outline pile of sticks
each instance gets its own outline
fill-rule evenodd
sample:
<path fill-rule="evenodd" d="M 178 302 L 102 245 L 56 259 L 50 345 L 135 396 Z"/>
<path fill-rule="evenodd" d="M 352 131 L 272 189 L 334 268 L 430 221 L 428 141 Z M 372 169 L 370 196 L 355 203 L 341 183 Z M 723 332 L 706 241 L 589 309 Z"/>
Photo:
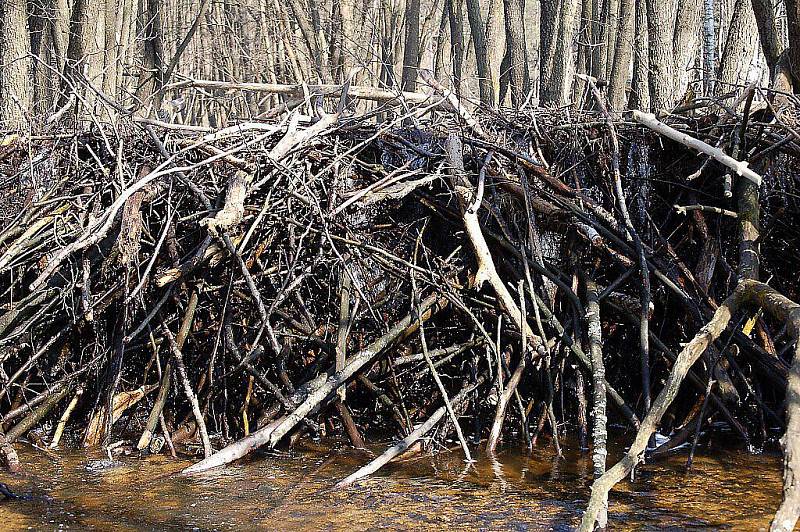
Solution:
<path fill-rule="evenodd" d="M 786 431 L 787 477 L 797 470 L 799 373 L 791 366 L 800 324 L 796 270 L 800 240 L 800 138 L 788 117 L 797 109 L 792 99 L 777 108 L 750 86 L 728 101 L 699 104 L 662 119 L 641 112 L 616 118 L 606 111 L 603 96 L 590 82 L 597 110 L 543 109 L 511 113 L 471 111 L 431 79 L 434 97 L 382 99 L 377 111 L 355 112 L 358 89 L 345 87 L 333 111 L 314 95 L 282 118 L 237 123 L 216 131 L 134 117 L 86 131 L 51 130 L 38 136 L 7 134 L 0 141 L 0 448 L 9 466 L 19 468 L 12 445 L 24 437 L 38 446 L 58 447 L 64 435 L 83 445 L 202 456 L 185 474 L 225 465 L 259 448 L 291 445 L 300 438 L 345 435 L 356 448 L 393 434 L 399 440 L 340 484 L 347 485 L 378 469 L 420 441 L 431 451 L 457 441 L 465 456 L 517 443 L 532 449 L 543 437 L 560 453 L 560 440 L 570 433 L 592 454 L 596 481 L 582 527 L 604 525 L 608 491 L 646 457 L 662 456 L 689 441 L 691 452 L 723 423 L 742 441 L 759 448 Z M 637 432 L 634 444 L 621 462 L 606 472 L 607 419 L 617 419 Z M 790 481 L 776 523 L 794 523 L 800 502 Z M 658 447 L 648 445 L 657 429 L 669 439 Z"/>

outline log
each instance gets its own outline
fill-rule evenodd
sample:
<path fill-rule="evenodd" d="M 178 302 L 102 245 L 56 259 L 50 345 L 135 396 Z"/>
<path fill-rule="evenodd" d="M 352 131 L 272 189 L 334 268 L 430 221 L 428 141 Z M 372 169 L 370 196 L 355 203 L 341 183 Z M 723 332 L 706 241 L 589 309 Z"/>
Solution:
<path fill-rule="evenodd" d="M 593 473 L 595 478 L 601 477 L 605 473 L 607 454 L 607 428 L 605 368 L 603 359 L 602 344 L 602 332 L 601 328 L 598 286 L 592 281 L 586 280 L 586 289 L 588 302 L 586 308 L 587 331 L 592 367 L 593 397 L 592 416 L 593 420 L 592 433 L 593 446 L 592 453 Z M 599 528 L 605 528 L 607 524 L 607 499 L 602 502 L 604 507 L 599 511 L 597 521 Z"/>
<path fill-rule="evenodd" d="M 164 90 L 174 90 L 191 87 L 205 89 L 251 91 L 292 96 L 304 98 L 306 96 L 320 96 L 328 98 L 340 98 L 344 85 L 330 84 L 286 84 L 264 83 L 242 83 L 195 79 L 168 85 Z M 374 87 L 350 85 L 347 91 L 348 97 L 369 101 L 388 102 L 402 100 L 412 104 L 435 103 L 441 99 L 437 96 L 418 92 L 384 90 Z"/>

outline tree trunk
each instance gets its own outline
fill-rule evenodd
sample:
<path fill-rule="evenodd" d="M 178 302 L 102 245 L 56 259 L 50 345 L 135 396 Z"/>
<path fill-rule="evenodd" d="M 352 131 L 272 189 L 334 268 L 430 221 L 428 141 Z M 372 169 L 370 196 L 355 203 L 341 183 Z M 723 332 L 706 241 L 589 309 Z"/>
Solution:
<path fill-rule="evenodd" d="M 614 112 L 620 112 L 624 110 L 626 99 L 626 92 L 630 69 L 634 39 L 635 0 L 621 0 L 618 32 L 616 38 L 616 49 L 613 62 L 609 74 L 609 80 L 608 99 Z"/>
<path fill-rule="evenodd" d="M 587 281 L 586 286 L 588 303 L 586 307 L 587 331 L 592 365 L 593 387 L 593 403 L 592 412 L 593 424 L 592 431 L 593 449 L 592 453 L 593 475 L 595 479 L 599 478 L 605 473 L 607 454 L 607 427 L 605 370 L 602 352 L 602 332 L 600 319 L 599 292 L 597 285 L 591 281 Z M 603 502 L 603 507 L 598 514 L 597 521 L 599 528 L 604 529 L 607 523 L 607 500 Z"/>
<path fill-rule="evenodd" d="M 604 6 L 605 10 L 604 15 L 603 24 L 605 31 L 602 43 L 601 54 L 602 59 L 601 64 L 602 68 L 599 72 L 598 79 L 602 79 L 606 81 L 610 80 L 612 66 L 614 62 L 614 58 L 616 51 L 621 13 L 621 0 L 604 0 Z"/>
<path fill-rule="evenodd" d="M 752 5 L 758 28 L 759 36 L 762 48 L 770 73 L 770 80 L 775 76 L 777 63 L 784 47 L 779 35 L 776 25 L 776 15 L 772 0 L 752 0 Z"/>
<path fill-rule="evenodd" d="M 551 77 L 551 79 L 543 78 L 544 83 L 541 98 L 543 104 L 565 105 L 571 100 L 571 92 L 575 71 L 575 62 L 573 56 L 573 46 L 577 29 L 578 9 L 580 5 L 580 0 L 564 0 L 559 24 Z"/>
<path fill-rule="evenodd" d="M 558 0 L 541 0 L 540 33 L 540 68 L 539 81 L 540 85 L 539 90 L 540 99 L 542 99 L 553 76 L 554 62 L 558 40 L 559 20 L 561 9 L 561 2 Z"/>
<path fill-rule="evenodd" d="M 496 104 L 498 103 L 499 89 L 502 62 L 505 55 L 507 45 L 506 40 L 507 36 L 505 31 L 504 16 L 504 0 L 488 0 L 488 5 L 486 21 L 486 42 L 489 65 L 492 78 L 492 85 L 494 92 L 492 101 Z"/>
<path fill-rule="evenodd" d="M 405 43 L 403 60 L 402 81 L 402 90 L 407 91 L 415 91 L 420 58 L 420 0 L 409 0 L 406 6 L 405 21 Z"/>
<path fill-rule="evenodd" d="M 509 83 L 511 91 L 511 102 L 514 107 L 519 107 L 524 103 L 529 91 L 525 29 L 523 22 L 524 18 L 524 0 L 504 0 L 507 47 L 509 60 Z"/>
<path fill-rule="evenodd" d="M 450 10 L 448 14 L 451 38 L 451 54 L 453 78 L 456 93 L 460 96 L 464 57 L 465 53 L 463 19 L 463 0 L 451 0 L 446 4 Z"/>
<path fill-rule="evenodd" d="M 0 44 L 0 60 L 3 67 L 2 78 L 0 82 L 0 119 L 6 128 L 20 130 L 26 128 L 32 104 L 33 93 L 31 80 L 29 78 L 31 70 L 31 48 L 27 20 L 27 2 L 23 0 L 6 0 L 2 6 L 2 40 Z"/>
<path fill-rule="evenodd" d="M 117 101 L 121 66 L 121 54 L 124 49 L 120 41 L 124 11 L 124 3 L 117 0 L 105 0 L 104 13 L 104 72 L 102 88 L 104 94 Z"/>
<path fill-rule="evenodd" d="M 679 0 L 678 3 L 673 42 L 675 66 L 675 94 L 680 95 L 686 90 L 689 79 L 688 70 L 694 66 L 694 60 L 697 55 L 697 48 L 702 9 L 702 4 L 697 0 Z"/>
<path fill-rule="evenodd" d="M 649 66 L 650 66 L 649 79 L 651 106 L 654 111 L 671 110 L 675 101 L 674 86 L 674 61 L 673 40 L 674 16 L 668 4 L 662 0 L 645 0 L 647 11 L 649 44 L 648 49 Z"/>
<path fill-rule="evenodd" d="M 357 22 L 359 18 L 356 11 L 357 0 L 341 0 L 339 3 L 339 9 L 341 17 L 341 25 L 342 33 L 340 37 L 342 48 L 342 57 L 343 73 L 345 77 L 348 76 L 353 67 L 360 62 L 356 52 L 361 44 L 359 34 Z"/>
<path fill-rule="evenodd" d="M 319 39 L 319 35 L 313 26 L 308 14 L 308 10 L 303 7 L 299 0 L 288 0 L 287 2 L 301 31 L 310 55 L 313 60 L 316 74 L 323 83 L 328 79 L 326 62 L 324 60 L 324 53 L 322 45 Z"/>
<path fill-rule="evenodd" d="M 789 51 L 788 51 L 790 71 L 793 79 L 795 92 L 800 84 L 800 2 L 797 0 L 785 0 L 787 15 L 787 21 L 789 41 Z"/>
<path fill-rule="evenodd" d="M 57 81 L 52 74 L 53 64 L 52 45 L 51 41 L 53 33 L 51 29 L 52 16 L 48 6 L 37 3 L 30 3 L 29 7 L 31 11 L 29 15 L 29 28 L 31 51 L 31 57 L 38 58 L 31 65 L 32 71 L 29 75 L 33 81 L 33 104 L 29 111 L 34 115 L 39 115 L 52 111 L 54 94 L 54 85 Z"/>
<path fill-rule="evenodd" d="M 144 104 L 146 114 L 155 113 L 160 109 L 161 96 L 160 92 L 164 83 L 163 74 L 164 51 L 162 37 L 163 33 L 161 18 L 160 0 L 145 0 L 145 10 L 142 14 L 144 25 L 142 32 L 144 41 L 142 63 L 143 67 L 140 73 L 136 94 L 138 100 Z"/>
<path fill-rule="evenodd" d="M 577 50 L 575 69 L 576 74 L 589 74 L 591 71 L 591 55 L 592 49 L 590 45 L 592 41 L 591 24 L 587 22 L 593 20 L 593 0 L 581 0 L 581 4 L 579 8 L 579 22 L 578 29 L 576 34 Z M 582 98 L 586 93 L 586 86 L 587 84 L 584 77 L 577 77 L 575 84 L 575 93 L 578 99 Z M 583 103 L 577 100 L 576 104 L 580 105 Z"/>
<path fill-rule="evenodd" d="M 750 0 L 736 0 L 733 14 L 728 32 L 725 47 L 720 62 L 719 80 L 721 85 L 717 87 L 717 92 L 727 92 L 731 90 L 731 85 L 737 84 L 746 81 L 749 69 L 754 56 L 756 41 L 756 25 L 755 18 Z"/>
<path fill-rule="evenodd" d="M 494 105 L 494 100 L 495 90 L 493 84 L 484 30 L 484 24 L 482 20 L 480 4 L 479 0 L 466 0 L 467 13 L 471 31 L 478 73 L 479 81 L 480 99 L 482 104 L 490 106 Z"/>
<path fill-rule="evenodd" d="M 616 41 L 616 32 L 615 28 L 619 12 L 619 0 L 606 0 L 598 2 L 599 11 L 596 13 L 599 18 L 598 25 L 598 30 L 595 36 L 595 44 L 593 52 L 592 69 L 592 75 L 599 80 L 606 80 L 609 73 L 610 66 L 609 61 L 613 61 L 614 49 Z"/>
<path fill-rule="evenodd" d="M 88 0 L 75 0 L 71 22 L 72 26 L 67 54 L 71 68 L 75 70 L 76 81 L 81 80 L 89 84 L 83 97 L 84 108 L 83 114 L 92 115 L 95 111 L 95 103 L 97 99 L 97 90 L 103 90 L 105 35 L 105 3 Z"/>
<path fill-rule="evenodd" d="M 651 109 L 650 103 L 649 82 L 649 68 L 648 45 L 649 41 L 647 29 L 647 16 L 645 4 L 646 0 L 635 0 L 636 21 L 635 28 L 635 43 L 634 66 L 631 97 L 629 104 L 629 108 L 647 111 Z"/>
<path fill-rule="evenodd" d="M 716 37 L 717 33 L 715 23 L 714 0 L 703 0 L 703 71 L 704 89 L 706 96 L 714 93 L 714 84 L 717 70 L 716 67 Z"/>

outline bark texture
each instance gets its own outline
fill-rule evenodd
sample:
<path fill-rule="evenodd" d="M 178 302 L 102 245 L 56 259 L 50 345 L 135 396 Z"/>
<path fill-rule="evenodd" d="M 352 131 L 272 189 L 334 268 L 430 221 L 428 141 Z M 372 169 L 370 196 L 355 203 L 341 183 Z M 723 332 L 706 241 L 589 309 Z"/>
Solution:
<path fill-rule="evenodd" d="M 3 75 L 0 81 L 0 119 L 8 129 L 21 130 L 27 127 L 28 115 L 31 109 L 33 97 L 32 83 L 29 78 L 31 71 L 31 49 L 28 31 L 27 18 L 27 2 L 23 0 L 7 0 L 0 8 L 2 12 L 2 31 L 0 45 L 0 63 L 3 69 Z"/>

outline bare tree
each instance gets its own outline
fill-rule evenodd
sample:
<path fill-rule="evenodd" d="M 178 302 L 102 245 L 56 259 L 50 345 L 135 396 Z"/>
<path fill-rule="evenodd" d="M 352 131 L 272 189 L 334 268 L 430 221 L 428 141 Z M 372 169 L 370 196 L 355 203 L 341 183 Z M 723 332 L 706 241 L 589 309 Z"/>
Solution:
<path fill-rule="evenodd" d="M 508 93 L 511 105 L 520 105 L 532 93 L 544 104 L 563 105 L 584 94 L 584 82 L 573 77 L 577 71 L 608 82 L 610 108 L 671 109 L 693 75 L 702 76 L 706 85 L 719 77 L 729 84 L 741 81 L 749 60 L 764 61 L 752 45 L 755 19 L 764 55 L 773 75 L 785 45 L 780 41 L 783 29 L 772 0 L 752 0 L 752 9 L 735 0 L 668 0 L 430 0 L 190 0 L 40 0 L 27 3 L 26 30 L 30 51 L 25 63 L 37 108 L 26 111 L 35 115 L 63 103 L 69 87 L 59 80 L 61 72 L 90 89 L 80 101 L 94 111 L 96 94 L 123 101 L 135 94 L 157 110 L 164 85 L 182 75 L 203 79 L 285 83 L 341 81 L 352 72 L 357 72 L 354 83 L 416 90 L 419 67 L 433 68 L 438 80 L 451 76 L 458 91 L 478 92 L 484 105 L 503 104 Z M 214 95 L 195 94 L 187 116 L 201 117 L 226 112 L 263 112 L 279 101 L 276 95 L 259 100 L 250 94 L 240 94 L 234 106 L 222 106 Z M 800 33 L 790 21 L 797 18 L 796 0 L 786 0 L 791 34 Z M 7 19 L 19 1 L 8 2 Z M 26 39 L 15 41 L 24 47 Z"/>
<path fill-rule="evenodd" d="M 722 84 L 716 89 L 723 92 L 730 89 L 730 85 L 740 83 L 745 80 L 754 55 L 754 50 L 757 41 L 756 22 L 751 2 L 747 0 L 736 0 L 723 53 L 720 59 L 719 80 Z"/>
<path fill-rule="evenodd" d="M 603 7 L 599 14 L 600 16 L 598 39 L 594 49 L 593 56 L 592 75 L 599 80 L 608 80 L 609 75 L 614 56 L 615 51 L 617 31 L 616 29 L 619 18 L 620 10 L 620 4 L 619 0 L 606 0 L 598 4 Z"/>
<path fill-rule="evenodd" d="M 651 104 L 652 108 L 658 111 L 672 108 L 675 101 L 674 84 L 674 60 L 673 41 L 674 15 L 671 11 L 669 4 L 660 0 L 646 0 L 648 27 L 648 55 L 650 71 L 649 81 Z"/>
<path fill-rule="evenodd" d="M 785 0 L 787 16 L 787 22 L 789 39 L 788 58 L 788 62 L 796 91 L 800 83 L 800 2 L 797 0 Z"/>
<path fill-rule="evenodd" d="M 780 38 L 776 24 L 776 15 L 772 0 L 752 0 L 752 5 L 758 29 L 763 53 L 770 71 L 770 78 L 774 77 L 777 64 L 780 56 L 784 49 L 784 46 Z"/>
<path fill-rule="evenodd" d="M 356 0 L 342 0 L 338 3 L 341 20 L 342 63 L 344 72 L 346 76 L 358 61 L 357 48 L 363 45 L 360 38 L 360 32 L 358 24 L 361 15 L 357 13 L 358 3 Z"/>
<path fill-rule="evenodd" d="M 506 41 L 507 37 L 506 28 L 504 21 L 505 17 L 504 8 L 504 0 L 488 0 L 486 7 L 486 43 L 488 59 L 494 93 L 492 101 L 498 103 L 500 79 L 502 69 L 501 65 L 506 53 L 507 45 Z"/>
<path fill-rule="evenodd" d="M 450 30 L 452 69 L 456 93 L 460 93 L 461 81 L 463 73 L 463 65 L 465 53 L 463 19 L 463 0 L 448 0 L 447 4 Z"/>
<path fill-rule="evenodd" d="M 715 18 L 714 13 L 714 4 L 713 0 L 703 0 L 703 50 L 702 48 L 703 61 L 704 89 L 707 95 L 713 93 L 716 68 L 716 47 L 717 35 Z"/>
<path fill-rule="evenodd" d="M 650 110 L 649 79 L 649 57 L 648 55 L 649 43 L 647 28 L 646 0 L 635 0 L 635 15 L 636 19 L 635 30 L 635 47 L 633 76 L 631 96 L 629 106 L 631 109 Z"/>
<path fill-rule="evenodd" d="M 311 58 L 313 59 L 314 68 L 319 79 L 324 80 L 328 79 L 329 73 L 324 46 L 321 40 L 321 33 L 314 27 L 312 19 L 315 17 L 316 10 L 313 8 L 307 9 L 302 5 L 300 0 L 288 0 L 287 2 L 301 31 Z"/>
<path fill-rule="evenodd" d="M 631 64 L 634 40 L 635 0 L 622 0 L 620 6 L 618 32 L 616 38 L 614 58 L 609 74 L 609 81 L 608 98 L 613 111 L 621 111 L 625 108 L 627 83 Z"/>
<path fill-rule="evenodd" d="M 160 0 L 146 0 L 146 9 L 142 14 L 144 47 L 143 48 L 143 68 L 140 74 L 136 94 L 138 100 L 143 103 L 147 112 L 157 112 L 160 108 L 161 90 L 164 84 L 164 50 L 162 35 Z"/>
<path fill-rule="evenodd" d="M 540 69 L 539 78 L 540 86 L 539 88 L 540 98 L 542 98 L 546 86 L 553 77 L 554 61 L 558 41 L 559 19 L 561 8 L 561 2 L 558 0 L 541 0 L 540 5 Z"/>
<path fill-rule="evenodd" d="M 696 0 L 678 0 L 673 43 L 675 67 L 674 72 L 676 77 L 674 81 L 676 85 L 675 91 L 678 95 L 684 90 L 687 79 L 687 70 L 694 64 L 694 60 L 698 53 L 697 47 L 700 34 L 699 30 L 702 16 L 702 3 Z"/>
<path fill-rule="evenodd" d="M 554 53 L 551 77 L 548 79 L 542 78 L 544 82 L 541 93 L 541 99 L 543 103 L 550 103 L 561 105 L 569 102 L 575 71 L 575 61 L 573 57 L 573 50 L 577 28 L 580 0 L 563 0 L 562 9 L 559 21 Z"/>

